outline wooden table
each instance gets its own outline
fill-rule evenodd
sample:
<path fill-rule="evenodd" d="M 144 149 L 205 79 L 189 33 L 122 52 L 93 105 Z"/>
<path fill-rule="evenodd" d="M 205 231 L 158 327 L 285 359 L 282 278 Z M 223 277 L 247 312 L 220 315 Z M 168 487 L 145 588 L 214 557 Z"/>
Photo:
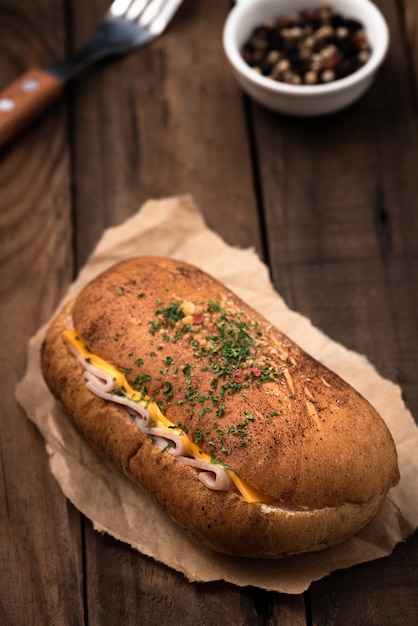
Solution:
<path fill-rule="evenodd" d="M 222 51 L 221 35 L 230 0 L 186 0 L 168 32 L 150 47 L 87 71 L 68 87 L 64 98 L 0 154 L 0 316 L 1 352 L 0 623 L 5 625 L 190 624 L 370 625 L 407 626 L 418 622 L 418 533 L 396 548 L 390 557 L 341 571 L 313 584 L 304 595 L 290 596 L 224 584 L 188 584 L 181 575 L 94 531 L 91 524 L 66 500 L 49 471 L 42 438 L 14 400 L 14 387 L 25 371 L 27 340 L 49 316 L 105 229 L 131 216 L 146 199 L 192 193 L 208 224 L 230 244 L 243 247 L 254 246 L 270 268 L 273 282 L 290 307 L 304 314 L 333 339 L 367 356 L 383 376 L 400 384 L 407 407 L 418 417 L 418 132 L 417 99 L 418 77 L 418 16 L 415 0 L 376 0 L 391 26 L 390 53 L 373 87 L 362 100 L 344 112 L 321 119 L 291 119 L 270 113 L 243 97 L 232 76 Z M 0 0 L 0 89 L 32 65 L 50 65 L 84 43 L 107 8 L 107 0 Z"/>

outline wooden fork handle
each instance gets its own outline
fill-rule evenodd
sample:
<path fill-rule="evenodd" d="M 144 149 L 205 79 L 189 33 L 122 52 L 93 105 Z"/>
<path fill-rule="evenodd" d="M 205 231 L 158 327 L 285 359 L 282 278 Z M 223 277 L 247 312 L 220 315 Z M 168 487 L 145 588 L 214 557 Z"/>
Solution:
<path fill-rule="evenodd" d="M 63 87 L 62 83 L 50 74 L 38 68 L 32 68 L 26 72 L 2 91 L 0 93 L 0 147 L 2 147 L 49 107 L 61 95 Z"/>

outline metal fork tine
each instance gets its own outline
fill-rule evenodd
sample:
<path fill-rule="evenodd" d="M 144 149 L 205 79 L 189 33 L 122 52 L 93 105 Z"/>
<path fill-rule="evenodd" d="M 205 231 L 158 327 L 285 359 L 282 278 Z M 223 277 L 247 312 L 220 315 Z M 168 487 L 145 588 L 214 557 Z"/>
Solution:
<path fill-rule="evenodd" d="M 146 28 L 154 34 L 160 34 L 171 19 L 181 2 L 181 0 L 114 0 L 110 8 L 108 13 L 111 19 L 120 19 L 125 18 L 141 27 Z"/>
<path fill-rule="evenodd" d="M 133 0 L 130 5 L 124 16 L 130 21 L 135 22 L 140 16 L 144 11 L 152 0 Z"/>
<path fill-rule="evenodd" d="M 139 25 L 146 27 L 154 36 L 162 33 L 182 2 L 182 0 L 151 0 L 151 2 L 138 21 Z"/>
<path fill-rule="evenodd" d="M 70 57 L 59 62 L 48 68 L 49 73 L 59 79 L 63 84 L 75 76 L 91 63 L 107 57 L 122 54 L 151 42 L 163 32 L 178 8 L 182 4 L 182 0 L 114 0 L 102 22 L 90 40 L 85 46 Z"/>
<path fill-rule="evenodd" d="M 130 7 L 136 0 L 114 0 L 112 4 L 109 9 L 109 14 L 115 18 L 119 18 L 126 14 Z"/>
<path fill-rule="evenodd" d="M 183 0 L 166 0 L 165 5 L 158 16 L 149 27 L 151 32 L 156 36 L 160 34 L 164 31 L 166 27 L 173 17 Z"/>
<path fill-rule="evenodd" d="M 138 23 L 142 26 L 147 26 L 155 19 L 166 0 L 151 0 L 147 5 L 140 17 Z"/>

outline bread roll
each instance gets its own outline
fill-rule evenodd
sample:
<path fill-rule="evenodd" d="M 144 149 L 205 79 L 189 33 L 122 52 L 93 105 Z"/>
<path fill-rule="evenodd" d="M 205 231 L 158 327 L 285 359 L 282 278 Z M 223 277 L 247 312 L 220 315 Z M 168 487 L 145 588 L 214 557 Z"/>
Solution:
<path fill-rule="evenodd" d="M 337 375 L 323 366 L 215 279 L 191 265 L 163 258 L 139 257 L 115 265 L 88 284 L 75 300 L 66 305 L 49 327 L 42 349 L 42 368 L 47 384 L 81 434 L 101 455 L 115 465 L 194 538 L 214 550 L 237 556 L 272 558 L 318 550 L 343 542 L 368 523 L 379 510 L 390 488 L 399 481 L 396 448 L 385 423 L 369 403 Z M 84 358 L 77 356 L 62 332 L 73 327 L 81 343 L 90 352 L 123 373 L 129 386 L 158 406 L 174 429 L 191 441 L 210 467 L 218 467 L 235 480 L 226 492 L 213 489 L 199 479 L 199 470 L 179 460 L 155 442 L 159 439 L 140 430 L 129 409 L 111 400 L 122 397 L 121 386 L 109 397 L 99 397 L 86 386 Z M 236 487 L 240 481 L 262 497 L 249 502 Z"/>

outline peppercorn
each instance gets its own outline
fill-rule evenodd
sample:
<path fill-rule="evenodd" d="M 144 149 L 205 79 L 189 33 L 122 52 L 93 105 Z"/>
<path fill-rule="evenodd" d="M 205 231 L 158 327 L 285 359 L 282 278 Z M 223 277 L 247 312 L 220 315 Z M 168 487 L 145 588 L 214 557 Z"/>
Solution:
<path fill-rule="evenodd" d="M 359 69 L 370 59 L 371 49 L 363 24 L 356 19 L 336 13 L 327 3 L 322 3 L 315 9 L 309 9 L 272 19 L 256 27 L 242 48 L 242 57 L 253 70 L 273 80 L 293 84 L 311 85 L 330 82 L 346 77 Z"/>
<path fill-rule="evenodd" d="M 321 78 L 322 82 L 327 83 L 331 82 L 335 80 L 335 72 L 331 69 L 325 69 L 321 74 Z"/>
<path fill-rule="evenodd" d="M 316 73 L 314 70 L 311 70 L 307 71 L 304 77 L 304 83 L 307 84 L 313 84 L 317 83 L 318 79 L 317 71 Z"/>

